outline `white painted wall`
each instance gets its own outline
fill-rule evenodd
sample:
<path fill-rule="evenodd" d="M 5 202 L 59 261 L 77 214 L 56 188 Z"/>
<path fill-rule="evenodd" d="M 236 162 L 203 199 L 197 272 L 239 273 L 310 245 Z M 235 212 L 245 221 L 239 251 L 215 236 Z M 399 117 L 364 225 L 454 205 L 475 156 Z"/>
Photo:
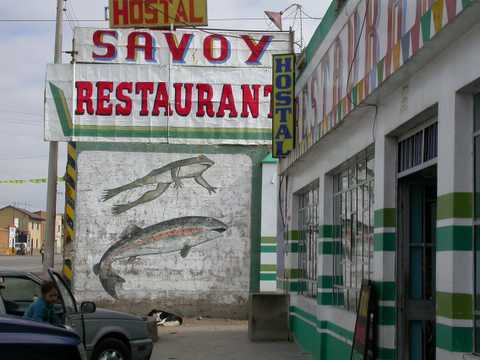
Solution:
<path fill-rule="evenodd" d="M 218 190 L 212 195 L 192 179 L 183 180 L 183 188 L 177 189 L 172 186 L 159 198 L 118 215 L 112 215 L 112 205 L 136 199 L 153 186 L 127 191 L 106 202 L 101 201 L 104 190 L 114 188 L 142 177 L 151 171 L 174 161 L 194 157 L 202 154 L 117 152 L 83 151 L 78 155 L 77 215 L 74 267 L 74 292 L 80 300 L 92 299 L 106 303 L 115 308 L 125 309 L 138 313 L 146 313 L 153 308 L 170 310 L 185 314 L 195 315 L 200 313 L 217 315 L 225 313 L 244 317 L 249 290 L 250 260 L 250 215 L 252 172 L 252 163 L 250 157 L 243 155 L 206 154 L 215 164 L 204 172 L 204 179 Z M 119 299 L 115 300 L 106 292 L 92 269 L 109 247 L 119 239 L 122 232 L 127 226 L 133 224 L 142 228 L 167 220 L 186 216 L 206 216 L 216 218 L 228 225 L 228 230 L 215 240 L 193 248 L 187 257 L 183 258 L 177 253 L 139 257 L 132 265 L 123 260 L 114 262 L 113 268 L 126 281 L 118 291 Z"/>

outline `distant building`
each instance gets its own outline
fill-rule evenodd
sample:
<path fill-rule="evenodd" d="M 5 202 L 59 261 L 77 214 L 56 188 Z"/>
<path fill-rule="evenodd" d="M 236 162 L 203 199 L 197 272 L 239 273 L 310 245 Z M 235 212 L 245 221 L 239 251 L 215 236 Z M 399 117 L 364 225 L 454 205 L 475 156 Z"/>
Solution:
<path fill-rule="evenodd" d="M 12 227 L 16 228 L 15 244 L 24 243 L 28 254 L 39 254 L 43 241 L 43 234 L 41 226 L 46 220 L 45 218 L 38 214 L 33 213 L 27 210 L 12 206 L 8 206 L 0 209 L 0 228 L 7 228 L 7 240 L 8 238 L 8 228 Z"/>
<path fill-rule="evenodd" d="M 10 249 L 9 248 L 9 228 L 7 227 L 0 227 L 0 255 L 5 255 L 9 254 Z"/>
<path fill-rule="evenodd" d="M 63 239 L 64 235 L 63 214 L 57 214 L 55 222 L 55 254 L 63 254 L 63 247 L 64 241 Z M 45 240 L 46 238 L 46 221 L 41 225 L 42 239 Z M 38 211 L 33 214 L 39 215 L 47 220 L 47 211 Z"/>

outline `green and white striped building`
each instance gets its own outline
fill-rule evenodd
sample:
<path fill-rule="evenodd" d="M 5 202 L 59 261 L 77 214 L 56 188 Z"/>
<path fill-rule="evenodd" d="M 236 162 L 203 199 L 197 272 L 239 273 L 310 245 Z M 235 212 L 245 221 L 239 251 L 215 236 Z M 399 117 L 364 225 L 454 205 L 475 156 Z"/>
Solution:
<path fill-rule="evenodd" d="M 345 2 L 333 1 L 299 62 L 296 87 L 297 101 L 296 145 L 293 151 L 279 162 L 279 214 L 278 249 L 277 290 L 290 293 L 290 327 L 295 340 L 316 359 L 350 359 L 358 296 L 362 280 L 372 280 L 377 298 L 377 325 L 376 358 L 407 360 L 480 359 L 480 310 L 480 278 L 480 232 L 476 231 L 480 212 L 480 163 L 480 3 L 473 0 L 350 0 Z"/>

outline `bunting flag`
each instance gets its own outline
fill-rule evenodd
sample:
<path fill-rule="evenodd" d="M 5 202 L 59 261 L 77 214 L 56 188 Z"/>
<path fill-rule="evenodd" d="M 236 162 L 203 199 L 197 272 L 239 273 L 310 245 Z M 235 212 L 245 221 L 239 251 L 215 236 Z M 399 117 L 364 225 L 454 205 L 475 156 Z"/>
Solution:
<path fill-rule="evenodd" d="M 401 41 L 402 53 L 402 65 L 407 63 L 407 62 L 410 57 L 410 45 L 411 31 L 409 31 L 402 37 Z"/>
<path fill-rule="evenodd" d="M 421 20 L 422 38 L 424 44 L 430 40 L 431 36 L 431 27 L 432 9 L 430 9 L 422 16 Z"/>
<path fill-rule="evenodd" d="M 433 17 L 435 34 L 437 34 L 442 29 L 443 17 L 444 4 L 444 0 L 437 0 L 432 6 L 431 11 L 432 9 Z"/>
<path fill-rule="evenodd" d="M 46 178 L 38 178 L 36 179 L 12 179 L 0 180 L 0 185 L 15 185 L 34 184 L 46 184 L 48 179 Z M 58 177 L 57 181 L 60 182 L 65 182 L 64 177 Z"/>

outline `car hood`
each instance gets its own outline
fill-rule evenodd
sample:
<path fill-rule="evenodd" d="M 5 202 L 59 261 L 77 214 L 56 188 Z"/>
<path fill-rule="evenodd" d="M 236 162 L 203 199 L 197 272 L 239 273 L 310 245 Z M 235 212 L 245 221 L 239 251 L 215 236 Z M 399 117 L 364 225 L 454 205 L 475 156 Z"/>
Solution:
<path fill-rule="evenodd" d="M 90 314 L 86 314 L 84 315 L 85 319 L 90 319 L 113 320 L 117 320 L 138 321 L 144 321 L 141 317 L 135 316 L 127 313 L 110 310 L 101 308 L 97 308 L 95 312 Z"/>

